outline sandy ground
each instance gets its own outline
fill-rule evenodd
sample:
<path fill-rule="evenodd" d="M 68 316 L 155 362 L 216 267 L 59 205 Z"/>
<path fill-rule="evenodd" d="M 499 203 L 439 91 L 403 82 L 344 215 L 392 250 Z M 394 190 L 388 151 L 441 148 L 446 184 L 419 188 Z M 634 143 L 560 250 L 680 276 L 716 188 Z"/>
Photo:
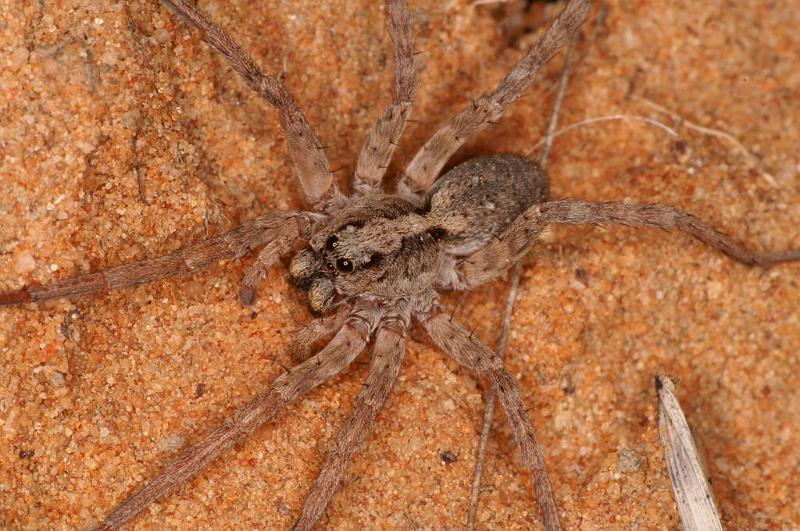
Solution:
<path fill-rule="evenodd" d="M 800 266 L 748 270 L 679 234 L 616 228 L 560 228 L 527 259 L 508 350 L 508 364 L 521 383 L 543 446 L 564 525 L 568 529 L 677 528 L 679 524 L 658 439 L 654 373 L 670 374 L 706 456 L 724 521 L 730 529 L 799 528 L 800 370 Z M 275 112 L 253 96 L 219 59 L 157 2 L 0 1 L 0 289 L 12 289 L 169 252 L 264 211 L 299 207 L 303 201 L 290 169 Z M 264 388 L 290 363 L 284 348 L 309 312 L 279 269 L 271 275 L 253 309 L 239 306 L 235 293 L 245 262 L 216 266 L 200 274 L 127 291 L 0 310 L 0 527 L 17 529 L 86 528 L 98 520 L 184 446 Z M 790 2 L 644 2 L 627 0 L 600 7 L 582 33 L 560 123 L 615 113 L 655 118 L 678 130 L 679 140 L 646 123 L 630 120 L 597 124 L 568 132 L 556 140 L 550 161 L 554 195 L 601 200 L 663 201 L 684 207 L 758 248 L 799 247 L 800 214 L 800 10 Z M 366 447 L 356 458 L 322 522 L 328 528 L 461 528 L 465 519 L 483 405 L 483 385 L 418 338 L 413 342 L 399 382 Z M 269 71 L 287 70 L 286 83 L 297 96 L 345 183 L 366 130 L 381 111 L 391 89 L 392 56 L 377 1 L 332 2 L 208 0 L 201 5 L 239 37 Z M 288 528 L 366 373 L 364 356 L 348 372 L 296 404 L 181 490 L 150 509 L 132 528 Z M 422 83 L 417 105 L 394 166 L 402 167 L 442 120 L 497 81 L 532 39 L 492 9 L 455 1 L 412 1 Z M 523 472 L 504 415 L 500 412 L 488 453 L 479 519 L 480 528 L 534 528 L 539 525 L 528 474 Z M 497 127 L 473 140 L 455 158 L 494 151 L 527 152 L 544 133 L 560 73 L 561 55 Z M 470 294 L 455 315 L 490 345 L 496 344 L 508 282 L 502 279 Z M 521 22 L 533 26 L 543 15 L 538 6 Z M 692 124 L 723 131 L 729 136 L 700 133 Z M 655 103 L 681 118 L 655 110 Z"/>

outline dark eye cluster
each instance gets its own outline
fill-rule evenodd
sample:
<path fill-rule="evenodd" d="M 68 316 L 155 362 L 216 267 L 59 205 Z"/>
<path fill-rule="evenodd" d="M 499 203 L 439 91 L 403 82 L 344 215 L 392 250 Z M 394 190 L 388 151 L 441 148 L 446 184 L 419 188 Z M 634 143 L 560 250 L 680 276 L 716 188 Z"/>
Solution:
<path fill-rule="evenodd" d="M 328 262 L 328 266 L 331 270 L 335 268 L 338 272 L 349 273 L 354 271 L 354 263 L 351 259 L 340 257 L 335 261 L 335 267 Z M 383 255 L 379 253 L 373 253 L 365 264 L 363 264 L 363 268 L 370 268 L 379 264 L 383 258 Z M 335 235 L 330 235 L 326 241 L 325 246 L 325 251 L 332 252 L 338 247 L 338 237 Z"/>
<path fill-rule="evenodd" d="M 336 270 L 342 272 L 352 272 L 354 268 L 353 263 L 351 260 L 344 258 L 337 258 L 335 265 Z M 330 235 L 326 241 L 325 245 L 325 249 L 329 252 L 334 251 L 338 245 L 338 237 L 335 235 Z"/>
<path fill-rule="evenodd" d="M 336 266 L 337 270 L 345 272 L 353 272 L 353 264 L 350 260 L 343 258 L 339 258 L 336 262 Z"/>
<path fill-rule="evenodd" d="M 333 235 L 331 235 L 327 240 L 325 246 L 326 250 L 331 251 L 332 251 L 336 248 L 338 244 L 338 240 L 337 236 Z"/>

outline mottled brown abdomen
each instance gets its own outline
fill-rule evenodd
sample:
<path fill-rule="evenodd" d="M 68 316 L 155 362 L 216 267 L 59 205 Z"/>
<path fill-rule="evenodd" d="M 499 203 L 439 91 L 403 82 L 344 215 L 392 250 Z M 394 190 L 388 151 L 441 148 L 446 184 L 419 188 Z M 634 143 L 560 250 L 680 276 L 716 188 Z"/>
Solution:
<path fill-rule="evenodd" d="M 528 159 L 512 154 L 496 154 L 474 158 L 455 167 L 436 181 L 426 196 L 425 205 L 426 217 L 442 239 L 446 251 L 451 254 L 467 255 L 484 246 L 491 238 L 500 236 L 511 222 L 533 204 L 546 201 L 549 197 L 549 180 L 543 169 Z"/>

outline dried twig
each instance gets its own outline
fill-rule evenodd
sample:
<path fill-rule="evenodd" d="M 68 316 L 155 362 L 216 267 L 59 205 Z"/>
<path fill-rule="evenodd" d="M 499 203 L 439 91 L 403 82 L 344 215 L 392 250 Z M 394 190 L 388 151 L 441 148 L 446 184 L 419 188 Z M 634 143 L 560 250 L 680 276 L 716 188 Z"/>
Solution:
<path fill-rule="evenodd" d="M 548 138 L 552 139 L 561 135 L 571 130 L 584 126 L 606 121 L 625 120 L 640 121 L 656 127 L 663 130 L 672 137 L 678 138 L 679 134 L 673 129 L 661 122 L 644 116 L 634 115 L 614 114 L 586 119 L 577 122 L 558 130 L 537 142 L 526 154 L 527 155 L 534 152 L 544 145 L 546 150 L 549 151 L 550 146 L 546 144 Z"/>
<path fill-rule="evenodd" d="M 669 116 L 688 128 L 707 135 L 720 138 L 732 144 L 747 157 L 757 162 L 757 157 L 738 140 L 731 134 L 721 130 L 706 127 L 692 122 L 680 115 L 646 98 L 640 98 L 645 104 L 658 111 Z"/>
<path fill-rule="evenodd" d="M 492 420 L 496 398 L 496 385 L 492 386 L 487 394 L 485 411 L 473 477 L 470 496 L 470 505 L 467 522 L 467 530 L 473 530 L 474 526 L 478 503 L 486 447 L 490 433 Z M 522 268 L 522 261 L 518 261 L 514 267 L 505 308 L 502 329 L 496 353 L 502 358 L 504 356 L 511 316 L 518 289 Z"/>
<path fill-rule="evenodd" d="M 141 172 L 140 162 L 138 154 L 138 145 L 137 147 L 138 138 L 141 128 L 141 123 L 138 123 L 131 139 L 132 165 L 137 183 L 139 199 L 143 204 L 147 205 L 149 204 L 146 197 L 146 193 L 144 177 Z"/>
<path fill-rule="evenodd" d="M 754 167 L 758 168 L 761 176 L 770 186 L 777 187 L 777 183 L 772 175 L 760 167 L 761 163 L 760 159 L 735 137 L 728 132 L 703 126 L 690 121 L 677 113 L 658 104 L 646 98 L 638 98 L 644 103 L 655 110 L 669 116 L 687 128 L 708 136 L 719 138 L 731 144 L 743 154 L 749 164 Z"/>
<path fill-rule="evenodd" d="M 722 531 L 720 520 L 706 472 L 703 467 L 691 432 L 674 391 L 674 385 L 666 376 L 656 376 L 656 385 L 659 402 L 659 428 L 661 443 L 664 450 L 675 499 L 684 529 L 688 531 Z"/>
<path fill-rule="evenodd" d="M 544 149 L 541 157 L 540 164 L 546 170 L 548 163 L 549 153 L 551 148 L 558 123 L 558 117 L 564 98 L 570 70 L 575 46 L 575 40 L 573 39 L 566 51 L 564 64 L 557 94 L 547 133 L 544 140 Z"/>

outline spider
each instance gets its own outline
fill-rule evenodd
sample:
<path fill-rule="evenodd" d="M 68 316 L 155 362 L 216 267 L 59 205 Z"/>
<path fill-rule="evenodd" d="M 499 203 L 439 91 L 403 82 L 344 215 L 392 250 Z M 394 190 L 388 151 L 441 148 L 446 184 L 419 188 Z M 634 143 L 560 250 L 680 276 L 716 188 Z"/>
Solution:
<path fill-rule="evenodd" d="M 289 272 L 294 282 L 308 292 L 309 306 L 320 316 L 300 333 L 294 348 L 297 357 L 309 358 L 277 380 L 271 389 L 237 412 L 232 420 L 187 451 L 105 520 L 108 526 L 119 525 L 164 492 L 193 475 L 206 462 L 272 416 L 278 408 L 342 370 L 371 341 L 373 359 L 367 383 L 357 399 L 354 411 L 306 502 L 298 527 L 310 526 L 322 512 L 354 451 L 386 398 L 402 362 L 405 331 L 413 319 L 420 323 L 437 345 L 462 364 L 498 383 L 527 468 L 543 467 L 516 383 L 492 353 L 439 307 L 435 289 L 468 289 L 500 275 L 529 250 L 545 225 L 563 223 L 618 223 L 679 228 L 745 263 L 766 265 L 799 257 L 797 252 L 758 256 L 747 252 L 693 217 L 666 206 L 547 200 L 547 177 L 536 166 L 519 157 L 507 155 L 477 158 L 458 166 L 434 182 L 449 157 L 470 136 L 498 119 L 507 105 L 517 98 L 559 46 L 576 32 L 587 15 L 591 2 L 572 1 L 554 24 L 494 92 L 476 101 L 437 132 L 400 176 L 396 196 L 380 195 L 381 178 L 408 115 L 416 86 L 411 36 L 404 2 L 387 2 L 389 28 L 396 48 L 396 97 L 369 135 L 356 167 L 353 196 L 346 197 L 333 187 L 324 151 L 279 79 L 262 74 L 235 43 L 186 2 L 166 2 L 194 26 L 200 28 L 210 45 L 225 53 L 234 68 L 281 113 L 296 171 L 314 211 L 273 214 L 261 217 L 219 237 L 162 258 L 121 267 L 49 286 L 33 286 L 3 296 L 2 303 L 16 304 L 138 284 L 171 275 L 195 271 L 222 259 L 239 257 L 261 248 L 243 281 L 239 299 L 252 304 L 258 284 L 281 255 L 292 252 L 295 239 L 308 244 L 293 254 Z M 333 339 L 314 356 L 308 357 L 315 342 L 332 335 Z M 552 523 L 554 508 L 542 507 L 547 516 Z M 201 453 L 213 447 L 213 456 Z"/>

